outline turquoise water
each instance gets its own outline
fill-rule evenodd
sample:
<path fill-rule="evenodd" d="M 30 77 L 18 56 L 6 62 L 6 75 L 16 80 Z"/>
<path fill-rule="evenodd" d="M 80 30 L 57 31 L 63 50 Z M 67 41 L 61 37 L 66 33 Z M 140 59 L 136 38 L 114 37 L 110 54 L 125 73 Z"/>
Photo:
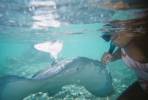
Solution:
<path fill-rule="evenodd" d="M 37 72 L 48 67 L 52 61 L 48 53 L 41 52 L 34 49 L 33 45 L 40 42 L 47 41 L 47 39 L 44 40 L 43 37 L 39 42 L 36 38 L 36 40 L 31 40 L 29 39 L 24 41 L 23 39 L 10 39 L 10 41 L 8 37 L 8 39 L 1 41 L 0 44 L 1 48 L 0 49 L 0 56 L 1 54 L 0 61 L 1 68 L 0 70 L 1 76 L 6 75 L 15 75 L 24 76 L 30 78 Z M 87 25 L 83 24 L 81 25 L 73 25 L 70 27 L 61 27 L 62 32 L 70 30 L 75 31 L 79 31 L 81 32 L 82 27 L 84 31 L 82 34 L 73 34 L 69 35 L 65 34 L 60 34 L 60 32 L 59 32 L 50 39 L 48 39 L 48 41 L 53 40 L 59 40 L 63 41 L 64 45 L 64 47 L 62 51 L 59 56 L 60 59 L 65 59 L 74 58 L 80 56 L 86 57 L 99 60 L 104 52 L 108 50 L 109 44 L 99 37 L 101 33 L 97 31 L 100 26 L 101 29 L 102 24 L 93 24 Z M 110 64 L 108 66 L 113 78 L 113 84 L 115 89 L 115 93 L 110 97 L 108 98 L 114 99 L 130 84 L 135 80 L 135 78 L 132 73 L 130 69 L 129 70 L 125 64 L 121 61 L 117 61 Z M 66 89 L 59 92 L 58 96 L 63 95 L 68 99 L 69 98 L 73 98 L 77 97 L 79 99 L 83 98 L 84 99 L 88 98 L 89 97 L 94 98 L 92 94 L 91 94 L 84 88 L 78 86 L 74 86 L 68 85 L 70 86 L 65 87 Z M 45 95 L 48 97 L 47 94 L 44 94 L 40 93 L 40 95 L 37 95 L 37 98 L 40 98 L 40 96 Z M 103 100 L 107 98 L 105 98 L 96 98 L 94 99 Z M 50 97 L 50 99 L 56 98 L 56 96 L 54 97 Z M 60 31 L 57 29 L 55 29 L 55 31 Z M 64 93 L 68 91 L 67 95 Z M 82 92 L 81 96 L 78 94 Z M 125 76 L 125 73 L 129 73 L 127 74 Z"/>
<path fill-rule="evenodd" d="M 104 24 L 83 24 L 81 25 L 71 25 L 63 27 L 62 27 L 52 30 L 53 31 L 51 34 L 55 32 L 56 30 L 57 34 L 52 34 L 51 38 L 45 38 L 45 39 L 41 37 L 40 39 L 36 38 L 37 39 L 32 39 L 32 37 L 29 37 L 28 40 L 23 39 L 19 39 L 19 37 L 14 36 L 3 39 L 5 38 L 3 38 L 0 43 L 1 48 L 0 49 L 1 56 L 0 60 L 2 67 L 1 66 L 2 73 L 7 74 L 7 72 L 10 73 L 9 68 L 12 68 L 14 71 L 16 66 L 20 69 L 24 66 L 32 66 L 32 64 L 39 65 L 36 63 L 42 64 L 46 64 L 44 63 L 50 64 L 51 60 L 49 54 L 43 52 L 37 51 L 34 47 L 35 44 L 46 41 L 59 40 L 63 41 L 64 46 L 63 49 L 59 55 L 59 59 L 70 59 L 81 56 L 100 60 L 101 56 L 108 48 L 109 43 L 108 45 L 102 38 L 101 40 L 101 32 L 99 35 L 97 30 Z M 8 68 L 8 71 L 3 72 L 5 71 L 2 70 L 6 68 L 2 68 L 4 67 Z M 71 34 L 70 31 L 74 33 Z M 12 74 L 14 73 L 12 72 L 11 72 Z"/>
<path fill-rule="evenodd" d="M 27 0 L 23 2 L 19 2 L 19 0 L 14 0 L 14 2 L 6 1 L 2 0 L 0 3 L 0 7 L 6 11 L 4 12 L 0 10 L 0 19 L 2 23 L 0 25 L 0 76 L 9 75 L 15 75 L 22 76 L 30 78 L 37 72 L 48 67 L 52 62 L 51 56 L 47 53 L 38 51 L 34 48 L 34 44 L 42 42 L 56 40 L 62 40 L 64 45 L 63 49 L 59 55 L 59 59 L 69 59 L 81 56 L 90 58 L 100 60 L 102 54 L 108 50 L 109 44 L 100 37 L 102 33 L 99 29 L 101 29 L 106 22 L 100 20 L 112 19 L 128 19 L 131 13 L 122 11 L 115 11 L 110 14 L 112 15 L 105 15 L 103 11 L 102 12 L 104 18 L 95 20 L 90 20 L 90 18 L 88 22 L 82 20 L 83 15 L 81 20 L 77 18 L 76 20 L 77 22 L 69 20 L 60 26 L 58 27 L 51 27 L 31 28 L 34 23 L 31 17 L 35 15 L 34 11 L 29 11 L 25 8 L 27 4 L 31 1 Z M 40 93 L 32 95 L 31 93 L 27 100 L 53 100 L 61 96 L 62 96 L 67 100 L 71 100 L 76 98 L 79 100 L 90 98 L 98 100 L 114 100 L 124 90 L 136 79 L 132 71 L 120 60 L 119 61 L 110 63 L 108 66 L 112 76 L 113 80 L 113 85 L 115 90 L 113 94 L 110 96 L 102 98 L 93 96 L 92 94 L 87 91 L 84 87 L 74 84 L 63 87 L 63 88 L 59 93 L 52 97 L 48 97 L 47 93 Z M 59 18 L 61 22 L 65 19 Z M 22 9 L 19 5 L 23 4 Z M 85 11 L 89 14 L 91 12 Z M 17 4 L 18 8 L 15 6 Z M 9 9 L 12 7 L 14 9 Z"/>

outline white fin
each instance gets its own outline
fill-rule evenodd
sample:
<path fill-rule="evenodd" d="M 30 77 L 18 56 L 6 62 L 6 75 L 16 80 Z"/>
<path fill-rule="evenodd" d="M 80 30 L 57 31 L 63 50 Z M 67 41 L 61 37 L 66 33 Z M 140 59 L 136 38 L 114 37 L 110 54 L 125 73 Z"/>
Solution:
<path fill-rule="evenodd" d="M 59 54 L 63 48 L 63 42 L 58 40 L 54 41 L 49 41 L 37 44 L 34 45 L 34 48 L 40 51 L 48 53 L 55 59 L 57 59 Z"/>

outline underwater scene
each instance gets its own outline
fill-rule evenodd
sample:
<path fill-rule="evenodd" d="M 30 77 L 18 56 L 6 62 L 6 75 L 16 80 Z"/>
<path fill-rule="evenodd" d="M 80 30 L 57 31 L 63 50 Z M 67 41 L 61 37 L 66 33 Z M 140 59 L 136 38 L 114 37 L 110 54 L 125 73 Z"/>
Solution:
<path fill-rule="evenodd" d="M 134 19 L 140 11 L 139 9 L 118 10 L 106 8 L 101 5 L 116 0 L 0 0 L 0 78 L 0 100 L 114 100 L 132 83 L 136 80 L 134 72 L 121 60 L 116 61 L 105 65 L 101 63 L 101 58 L 104 53 L 108 51 L 110 43 L 104 40 L 102 36 L 106 30 L 112 34 L 114 30 L 108 23 L 115 20 L 121 20 Z"/>

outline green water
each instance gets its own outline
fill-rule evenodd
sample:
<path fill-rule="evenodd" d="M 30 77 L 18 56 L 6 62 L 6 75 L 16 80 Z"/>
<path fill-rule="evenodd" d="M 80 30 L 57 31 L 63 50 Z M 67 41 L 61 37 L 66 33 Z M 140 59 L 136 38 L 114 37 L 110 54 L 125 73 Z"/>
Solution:
<path fill-rule="evenodd" d="M 107 23 L 103 20 L 128 19 L 134 18 L 131 12 L 127 11 L 109 11 L 105 14 L 106 10 L 102 10 L 101 14 L 105 15 L 94 15 L 98 12 L 93 12 L 85 7 L 81 10 L 85 10 L 82 12 L 85 12 L 83 16 L 79 13 L 79 8 L 76 14 L 73 14 L 76 9 L 71 9 L 71 12 L 62 13 L 60 17 L 64 16 L 68 19 L 69 16 L 73 15 L 80 14 L 80 19 L 76 17 L 76 19 L 71 21 L 71 19 L 66 21 L 70 23 L 64 24 L 59 27 L 50 27 L 47 29 L 32 29 L 32 25 L 33 23 L 32 18 L 35 14 L 34 8 L 27 8 L 29 3 L 27 3 L 33 0 L 24 0 L 20 2 L 19 0 L 2 0 L 0 3 L 0 22 L 1 20 L 0 29 L 0 76 L 11 75 L 16 75 L 25 77 L 30 78 L 37 72 L 48 67 L 52 62 L 51 56 L 47 53 L 37 51 L 34 47 L 35 44 L 47 41 L 58 40 L 63 42 L 64 46 L 60 54 L 58 59 L 69 59 L 82 56 L 82 57 L 86 57 L 98 60 L 100 60 L 103 53 L 107 51 L 109 47 L 109 43 L 106 42 L 100 37 L 102 33 L 99 29 L 105 24 Z M 78 86 L 75 84 L 64 86 L 61 91 L 52 97 L 50 97 L 45 93 L 29 94 L 31 95 L 25 99 L 28 100 L 58 100 L 61 96 L 66 100 L 115 100 L 120 94 L 124 90 L 136 79 L 134 73 L 124 64 L 122 60 L 118 60 L 120 61 L 113 62 L 107 65 L 111 73 L 113 80 L 114 92 L 112 95 L 103 98 L 94 96 L 90 93 L 82 86 Z M 93 15 L 93 16 L 90 16 L 90 19 L 85 19 L 83 18 L 86 13 L 86 16 Z M 59 18 L 62 22 L 66 19 Z M 101 17 L 97 18 L 97 16 L 104 16 L 103 18 Z M 101 9 L 95 8 L 99 11 Z M 33 9 L 32 11 L 27 9 Z M 95 19 L 89 20 L 92 18 L 91 17 Z M 90 8 L 92 7 L 87 7 Z"/>
<path fill-rule="evenodd" d="M 27 42 L 27 40 L 19 39 L 18 36 L 16 40 L 15 36 L 13 36 L 14 38 L 9 39 L 9 38 L 2 39 L 0 43 L 0 56 L 0 63 L 1 67 L 0 70 L 1 76 L 6 75 L 17 75 L 26 77 L 30 78 L 37 72 L 45 68 L 49 67 L 50 63 L 52 62 L 49 54 L 48 53 L 40 52 L 33 48 L 34 44 L 41 42 L 53 40 L 59 40 L 63 41 L 64 45 L 63 49 L 59 56 L 59 59 L 67 59 L 74 58 L 80 56 L 86 57 L 94 59 L 100 60 L 101 57 L 103 53 L 107 51 L 109 47 L 109 44 L 102 39 L 100 38 L 101 32 L 98 32 L 98 29 L 102 27 L 103 24 L 99 23 L 95 24 L 88 24 L 86 25 L 84 24 L 61 27 L 58 29 L 52 29 L 52 33 L 56 33 L 58 34 L 53 34 L 48 36 L 53 38 L 32 39 L 32 37 L 30 37 Z M 111 100 L 116 98 L 124 89 L 135 80 L 135 78 L 131 70 L 127 68 L 127 67 L 122 61 L 118 61 L 116 62 L 110 63 L 108 66 L 113 78 L 113 83 L 115 91 L 115 93 L 109 97 Z M 62 95 L 64 95 L 66 100 L 66 98 L 74 98 L 76 97 L 80 99 L 93 98 L 100 100 L 108 99 L 106 98 L 101 98 L 95 97 L 86 90 L 85 88 L 81 89 L 83 87 L 75 86 L 69 86 L 71 85 L 67 86 L 65 90 L 59 91 L 59 95 L 58 93 L 55 97 L 50 97 L 50 99 L 53 99 Z M 41 98 L 43 94 L 40 94 L 40 96 L 38 95 L 33 98 Z M 82 92 L 81 96 L 78 92 Z M 67 95 L 65 92 L 68 91 Z M 74 92 L 75 95 L 71 94 Z M 73 34 L 70 33 L 73 32 Z M 126 75 L 124 74 L 127 73 Z"/>
<path fill-rule="evenodd" d="M 40 42 L 48 41 L 53 40 L 59 40 L 63 41 L 64 46 L 63 49 L 59 55 L 59 59 L 66 59 L 73 58 L 81 56 L 100 60 L 100 58 L 104 52 L 108 48 L 108 44 L 102 39 L 100 38 L 101 32 L 99 35 L 97 30 L 100 28 L 101 28 L 102 24 L 91 24 L 86 25 L 82 24 L 83 25 L 76 25 L 66 26 L 62 28 L 52 30 L 52 34 L 56 31 L 57 34 L 53 34 L 54 35 L 48 37 L 53 37 L 50 39 L 39 37 L 41 39 L 35 38 L 37 39 L 32 39 L 32 37 L 29 37 L 28 40 L 21 39 L 20 40 L 18 36 L 16 40 L 16 35 L 15 35 L 11 37 L 1 40 L 0 45 L 1 46 L 0 51 L 1 51 L 0 54 L 1 55 L 0 60 L 0 64 L 2 65 L 1 69 L 2 73 L 7 73 L 3 71 L 3 67 L 8 68 L 8 73 L 9 71 L 9 67 L 12 68 L 12 66 L 15 70 L 14 66 L 19 65 L 21 69 L 22 68 L 24 67 L 20 64 L 18 63 L 26 64 L 27 66 L 31 66 L 31 64 L 44 63 L 49 63 L 50 61 L 50 55 L 47 53 L 42 52 L 38 51 L 34 48 L 34 45 Z M 71 34 L 70 31 L 74 33 Z"/>

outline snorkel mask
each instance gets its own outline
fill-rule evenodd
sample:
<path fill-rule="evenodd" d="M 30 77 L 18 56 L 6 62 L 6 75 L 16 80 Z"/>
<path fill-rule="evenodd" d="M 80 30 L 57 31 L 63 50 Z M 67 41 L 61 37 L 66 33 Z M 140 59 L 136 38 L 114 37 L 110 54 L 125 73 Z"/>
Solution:
<path fill-rule="evenodd" d="M 108 53 L 113 54 L 114 50 L 115 50 L 116 46 L 112 43 L 111 38 L 112 35 L 110 34 L 106 34 L 108 33 L 104 34 L 101 36 L 106 42 L 110 42 L 110 47 L 108 51 Z"/>
<path fill-rule="evenodd" d="M 104 34 L 101 36 L 103 40 L 104 39 L 107 43 L 108 42 L 111 40 L 111 34 Z"/>

